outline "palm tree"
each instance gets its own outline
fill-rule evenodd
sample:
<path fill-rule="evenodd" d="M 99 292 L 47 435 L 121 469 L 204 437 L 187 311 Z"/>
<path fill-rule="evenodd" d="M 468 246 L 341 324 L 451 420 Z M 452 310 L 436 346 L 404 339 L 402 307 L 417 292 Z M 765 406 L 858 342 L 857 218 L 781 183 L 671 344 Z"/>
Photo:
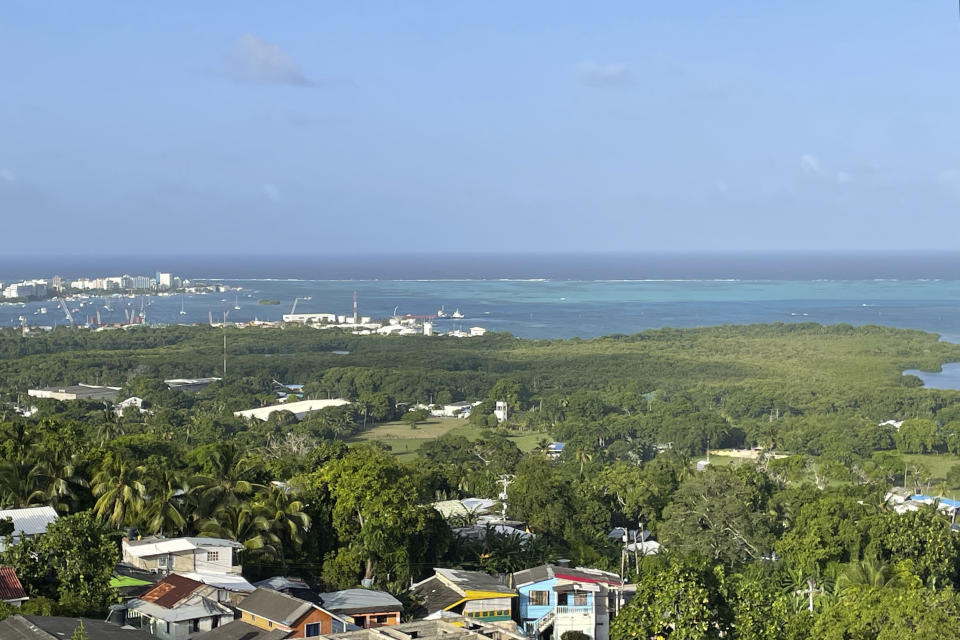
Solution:
<path fill-rule="evenodd" d="M 593 455 L 583 449 L 581 449 L 576 452 L 576 458 L 580 465 L 580 476 L 583 480 L 583 469 L 586 462 L 592 461 Z"/>
<path fill-rule="evenodd" d="M 522 533 L 502 534 L 488 526 L 483 543 L 483 547 L 478 559 L 486 570 L 501 573 L 511 573 L 530 566 L 527 562 L 526 541 Z"/>
<path fill-rule="evenodd" d="M 891 582 L 896 580 L 888 563 L 875 558 L 871 558 L 849 564 L 838 577 L 836 581 L 838 588 L 841 592 L 846 589 L 857 586 L 878 587 L 884 586 Z"/>
<path fill-rule="evenodd" d="M 143 520 L 147 532 L 161 534 L 174 534 L 182 532 L 186 528 L 187 521 L 183 514 L 183 500 L 186 493 L 182 477 L 176 471 L 162 470 L 155 485 L 151 489 L 151 496 L 147 499 L 143 513 Z"/>
<path fill-rule="evenodd" d="M 240 453 L 239 449 L 233 445 L 226 445 L 213 450 L 207 460 L 208 474 L 193 478 L 192 483 L 198 498 L 198 508 L 200 515 L 209 517 L 222 507 L 233 506 L 239 503 L 242 497 L 250 494 L 261 486 L 250 481 L 253 469 L 252 462 Z"/>
<path fill-rule="evenodd" d="M 11 459 L 18 460 L 23 460 L 29 457 L 32 451 L 34 443 L 33 436 L 27 428 L 26 422 L 19 421 L 4 427 L 2 435 L 2 441 L 6 442 L 10 448 Z M 43 424 L 48 427 L 49 422 L 45 420 Z"/>
<path fill-rule="evenodd" d="M 288 547 L 298 551 L 302 548 L 304 534 L 309 528 L 311 524 L 311 517 L 303 511 L 304 507 L 303 503 L 295 498 L 293 492 L 287 489 L 271 485 L 261 496 L 257 506 L 263 516 L 269 520 L 271 531 L 280 543 L 282 547 Z M 284 558 L 281 552 L 281 560 Z"/>
<path fill-rule="evenodd" d="M 68 454 L 65 449 L 59 448 L 49 450 L 43 454 L 40 463 L 42 488 L 44 492 L 47 503 L 61 513 L 70 512 L 77 503 L 79 489 L 88 486 L 87 481 L 77 472 L 80 465 L 80 454 Z"/>
<path fill-rule="evenodd" d="M 100 426 L 100 442 L 101 446 L 125 434 L 125 428 L 123 423 L 122 416 L 114 415 L 108 410 L 105 420 Z"/>
<path fill-rule="evenodd" d="M 0 463 L 0 501 L 6 507 L 21 508 L 36 505 L 46 504 L 46 496 L 42 489 L 42 471 L 40 466 L 31 461 L 22 459 L 16 459 Z"/>
<path fill-rule="evenodd" d="M 99 472 L 94 476 L 92 491 L 97 500 L 94 509 L 98 517 L 118 528 L 131 522 L 143 507 L 146 490 L 144 485 L 140 480 L 144 467 L 132 467 L 125 461 L 108 454 Z"/>
<path fill-rule="evenodd" d="M 239 541 L 250 554 L 274 558 L 280 558 L 278 550 L 281 544 L 275 533 L 271 529 L 271 522 L 264 512 L 263 508 L 247 503 L 220 506 L 212 516 L 201 521 L 199 535 L 205 537 L 216 537 Z"/>

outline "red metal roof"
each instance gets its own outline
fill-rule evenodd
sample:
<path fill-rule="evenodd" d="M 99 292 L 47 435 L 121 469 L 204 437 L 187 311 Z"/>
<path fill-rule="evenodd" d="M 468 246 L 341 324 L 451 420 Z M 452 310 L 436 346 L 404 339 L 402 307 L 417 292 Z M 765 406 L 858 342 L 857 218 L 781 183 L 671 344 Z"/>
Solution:
<path fill-rule="evenodd" d="M 0 600 L 14 600 L 27 598 L 26 594 L 13 568 L 4 566 L 0 568 Z"/>
<path fill-rule="evenodd" d="M 154 588 L 142 595 L 140 599 L 167 608 L 172 608 L 179 602 L 204 585 L 200 582 L 175 574 L 171 574 L 158 583 Z"/>

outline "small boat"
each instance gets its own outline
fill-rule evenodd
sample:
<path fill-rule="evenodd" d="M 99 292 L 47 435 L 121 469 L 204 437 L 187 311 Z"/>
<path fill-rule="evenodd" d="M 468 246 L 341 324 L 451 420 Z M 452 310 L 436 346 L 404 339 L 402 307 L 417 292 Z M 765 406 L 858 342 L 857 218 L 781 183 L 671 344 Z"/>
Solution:
<path fill-rule="evenodd" d="M 39 311 L 40 311 L 41 314 L 46 314 L 47 312 L 47 311 L 46 307 L 41 307 Z"/>
<path fill-rule="evenodd" d="M 182 294 L 181 297 L 181 310 L 179 311 L 179 315 L 186 315 L 186 312 L 184 308 L 184 302 Z"/>
<path fill-rule="evenodd" d="M 436 314 L 438 318 L 446 318 L 449 316 L 448 315 L 445 311 L 443 306 L 441 306 L 441 307 L 437 312 L 437 314 Z"/>
<path fill-rule="evenodd" d="M 235 303 L 234 310 L 240 310 L 240 308 L 238 300 L 238 293 L 235 297 Z"/>
<path fill-rule="evenodd" d="M 465 317 L 465 315 L 460 312 L 459 308 L 458 307 L 452 315 L 451 313 L 451 317 L 457 319 L 461 319 Z"/>

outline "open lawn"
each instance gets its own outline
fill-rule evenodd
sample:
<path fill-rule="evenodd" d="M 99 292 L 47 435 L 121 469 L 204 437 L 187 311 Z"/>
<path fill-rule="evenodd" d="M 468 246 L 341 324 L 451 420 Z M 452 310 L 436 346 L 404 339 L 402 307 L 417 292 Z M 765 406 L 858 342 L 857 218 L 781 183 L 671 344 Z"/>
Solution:
<path fill-rule="evenodd" d="M 390 446 L 394 454 L 404 461 L 413 460 L 422 445 L 447 433 L 463 436 L 470 440 L 475 440 L 488 430 L 469 424 L 466 420 L 454 418 L 429 418 L 412 429 L 405 421 L 397 421 L 381 424 L 359 434 L 350 441 L 351 445 L 369 441 L 379 441 Z M 514 432 L 507 436 L 524 452 L 533 450 L 541 439 L 551 439 L 547 433 L 536 431 Z"/>
<path fill-rule="evenodd" d="M 903 457 L 908 463 L 914 464 L 918 463 L 923 465 L 930 473 L 933 483 L 937 484 L 945 479 L 951 467 L 956 465 L 960 465 L 960 456 L 949 454 L 904 454 Z M 954 490 L 960 490 L 960 486 L 949 487 Z"/>
<path fill-rule="evenodd" d="M 903 454 L 903 459 L 910 465 L 919 464 L 926 468 L 929 473 L 931 491 L 944 482 L 951 468 L 960 464 L 960 456 L 949 454 Z M 743 460 L 721 455 L 711 454 L 710 461 L 713 466 L 724 466 L 742 464 L 754 464 L 753 460 Z M 950 493 L 948 497 L 955 497 L 960 498 L 960 486 L 946 485 Z M 813 482 L 813 473 L 805 474 L 805 481 Z M 834 480 L 829 484 L 838 484 Z"/>

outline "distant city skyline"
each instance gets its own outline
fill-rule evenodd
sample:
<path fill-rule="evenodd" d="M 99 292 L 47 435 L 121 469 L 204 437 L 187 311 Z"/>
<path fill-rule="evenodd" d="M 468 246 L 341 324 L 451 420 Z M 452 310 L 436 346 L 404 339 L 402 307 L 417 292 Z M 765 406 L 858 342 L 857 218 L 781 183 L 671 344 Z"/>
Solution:
<path fill-rule="evenodd" d="M 0 104 L 0 227 L 6 255 L 261 255 L 451 253 L 842 250 L 949 250 L 960 230 L 960 99 L 955 62 L 960 58 L 960 21 L 955 3 L 849 2 L 606 3 L 601 7 L 559 2 L 401 3 L 77 3 L 56 11 L 26 0 L 10 0 L 0 23 L 0 81 L 8 90 Z"/>

